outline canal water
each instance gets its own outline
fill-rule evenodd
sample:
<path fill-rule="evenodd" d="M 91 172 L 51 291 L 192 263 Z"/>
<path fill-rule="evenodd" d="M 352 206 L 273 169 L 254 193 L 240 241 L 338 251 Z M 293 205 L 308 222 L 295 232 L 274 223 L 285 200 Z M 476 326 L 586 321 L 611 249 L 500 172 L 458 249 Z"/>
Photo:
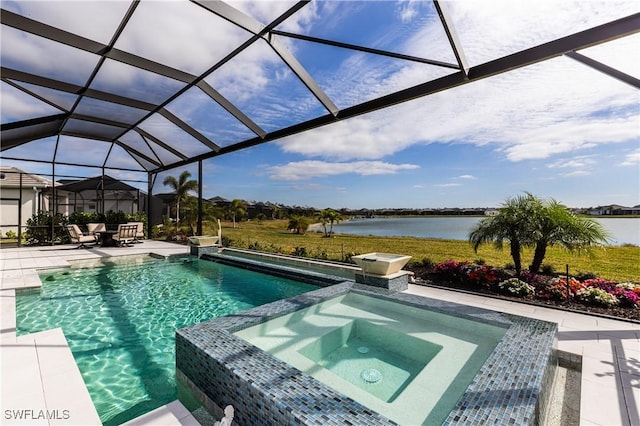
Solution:
<path fill-rule="evenodd" d="M 399 217 L 354 219 L 334 224 L 333 229 L 335 233 L 359 235 L 392 236 L 410 236 L 424 238 L 433 238 L 463 240 L 467 240 L 470 231 L 483 217 L 450 216 L 440 217 Z M 640 246 L 640 218 L 594 218 L 603 225 L 610 235 L 610 245 L 616 245 L 631 244 Z"/>

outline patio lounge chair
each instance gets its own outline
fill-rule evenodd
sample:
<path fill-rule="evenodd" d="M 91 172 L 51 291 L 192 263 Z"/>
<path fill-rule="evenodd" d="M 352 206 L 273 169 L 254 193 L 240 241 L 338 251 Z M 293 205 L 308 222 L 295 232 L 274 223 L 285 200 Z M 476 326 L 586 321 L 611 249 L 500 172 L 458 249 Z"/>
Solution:
<path fill-rule="evenodd" d="M 94 235 L 99 235 L 101 231 L 102 232 L 106 232 L 106 225 L 103 223 L 87 223 L 87 228 L 88 232 Z"/>
<path fill-rule="evenodd" d="M 77 224 L 71 224 L 66 227 L 72 244 L 77 244 L 76 248 L 91 248 L 94 246 L 88 246 L 84 243 L 96 243 L 98 238 L 94 235 L 84 235 L 80 229 Z"/>
<path fill-rule="evenodd" d="M 142 243 L 141 239 L 144 239 L 144 223 L 142 222 L 128 222 L 127 225 L 134 225 L 137 227 L 136 234 L 134 240 L 135 243 Z"/>
<path fill-rule="evenodd" d="M 131 246 L 135 239 L 137 230 L 137 225 L 123 224 L 118 225 L 118 229 L 117 233 L 113 236 L 113 240 L 117 241 L 118 245 L 122 247 L 123 246 Z"/>

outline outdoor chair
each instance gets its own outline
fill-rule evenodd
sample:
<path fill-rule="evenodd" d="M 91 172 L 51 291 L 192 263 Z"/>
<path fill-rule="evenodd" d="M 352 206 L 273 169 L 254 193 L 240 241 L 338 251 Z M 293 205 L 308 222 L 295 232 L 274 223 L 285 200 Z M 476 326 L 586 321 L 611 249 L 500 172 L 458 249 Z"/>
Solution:
<path fill-rule="evenodd" d="M 94 235 L 99 235 L 101 231 L 102 232 L 106 232 L 106 225 L 103 223 L 87 223 L 87 228 L 88 232 Z"/>
<path fill-rule="evenodd" d="M 84 235 L 80 229 L 77 224 L 71 224 L 66 227 L 72 244 L 77 244 L 76 248 L 91 248 L 94 246 L 88 246 L 84 243 L 96 243 L 98 238 L 94 235 Z"/>
<path fill-rule="evenodd" d="M 120 224 L 118 227 L 117 233 L 113 236 L 113 240 L 117 241 L 118 245 L 122 247 L 123 246 L 132 246 L 133 243 L 136 237 L 137 229 L 137 225 L 124 224 Z"/>
<path fill-rule="evenodd" d="M 142 222 L 128 222 L 127 225 L 133 225 L 137 226 L 136 233 L 134 240 L 135 243 L 142 243 L 141 239 L 142 240 L 145 237 L 144 232 L 144 223 Z"/>

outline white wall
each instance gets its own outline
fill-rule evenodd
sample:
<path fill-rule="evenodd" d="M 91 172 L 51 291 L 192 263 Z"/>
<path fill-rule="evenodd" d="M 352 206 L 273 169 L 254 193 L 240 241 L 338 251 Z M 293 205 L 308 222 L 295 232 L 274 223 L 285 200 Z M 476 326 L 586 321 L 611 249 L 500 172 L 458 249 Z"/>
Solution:
<path fill-rule="evenodd" d="M 18 234 L 18 208 L 20 192 L 22 192 L 21 218 L 22 232 L 26 232 L 27 219 L 29 219 L 40 210 L 48 211 L 50 206 L 48 198 L 42 195 L 42 188 L 38 188 L 35 192 L 32 187 L 23 189 L 2 187 L 0 206 L 0 232 L 4 238 L 7 231 L 12 231 Z M 58 199 L 58 203 L 66 203 L 67 199 L 65 194 L 59 194 Z M 68 207 L 64 206 L 59 206 L 58 211 L 63 214 L 69 214 Z"/>

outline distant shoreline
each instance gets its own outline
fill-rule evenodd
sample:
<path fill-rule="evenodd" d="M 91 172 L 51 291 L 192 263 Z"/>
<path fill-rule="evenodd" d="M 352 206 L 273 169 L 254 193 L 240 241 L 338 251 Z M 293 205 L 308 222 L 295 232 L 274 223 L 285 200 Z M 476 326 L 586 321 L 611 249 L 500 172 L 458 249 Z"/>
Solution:
<path fill-rule="evenodd" d="M 487 216 L 455 215 L 410 215 L 394 215 L 381 217 L 367 218 L 358 216 L 333 223 L 332 234 L 337 235 L 368 235 L 386 237 L 406 237 L 448 239 L 466 241 L 472 228 Z M 640 215 L 623 217 L 605 215 L 601 217 L 588 216 L 594 220 L 600 221 L 610 234 L 608 241 L 609 246 L 629 245 L 640 246 Z M 325 230 L 322 222 L 315 222 L 307 227 L 307 232 L 324 234 Z M 329 230 L 328 222 L 325 227 Z"/>

